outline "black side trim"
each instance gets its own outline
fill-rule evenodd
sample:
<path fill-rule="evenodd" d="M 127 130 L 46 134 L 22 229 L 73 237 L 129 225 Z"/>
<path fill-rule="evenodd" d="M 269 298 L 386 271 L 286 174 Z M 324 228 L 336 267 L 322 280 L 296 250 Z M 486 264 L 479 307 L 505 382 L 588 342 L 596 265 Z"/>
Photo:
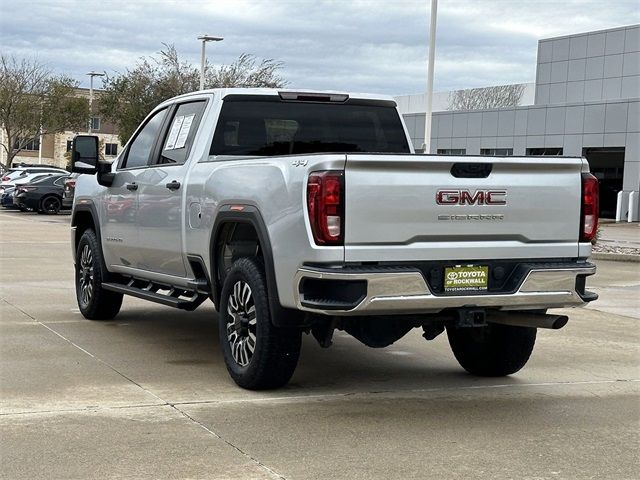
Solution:
<path fill-rule="evenodd" d="M 272 248 L 265 224 L 257 208 L 249 205 L 242 205 L 243 211 L 231 210 L 231 205 L 225 205 L 220 208 L 214 224 L 210 241 L 211 267 L 210 271 L 211 279 L 211 296 L 217 310 L 220 303 L 220 294 L 222 287 L 219 283 L 216 273 L 216 246 L 224 224 L 229 223 L 247 223 L 253 226 L 258 236 L 263 255 L 267 284 L 269 302 L 272 321 L 274 325 L 282 327 L 298 327 L 304 325 L 304 314 L 296 310 L 283 308 L 279 302 Z"/>
<path fill-rule="evenodd" d="M 588 302 L 594 301 L 598 299 L 598 294 L 594 292 L 586 290 L 586 279 L 587 275 L 579 275 L 576 279 L 576 291 L 583 301 Z"/>
<path fill-rule="evenodd" d="M 189 283 L 192 288 L 200 293 L 211 295 L 211 284 L 204 261 L 201 256 L 197 255 L 189 254 L 187 256 L 188 261 L 195 276 L 195 280 Z"/>
<path fill-rule="evenodd" d="M 91 216 L 95 230 L 98 242 L 102 251 L 101 235 L 101 231 L 99 219 L 96 206 L 94 205 L 93 201 L 89 200 L 83 200 L 82 203 L 76 203 L 75 207 L 72 212 L 71 223 L 71 227 L 77 227 L 78 223 L 77 218 L 77 214 L 80 212 L 88 212 Z M 76 231 L 76 235 L 75 242 L 79 242 L 79 238 Z"/>
<path fill-rule="evenodd" d="M 301 304 L 306 307 L 319 308 L 330 310 L 353 309 L 366 298 L 367 290 L 367 282 L 364 280 L 334 280 L 310 278 L 306 277 L 300 282 L 299 291 L 301 298 Z"/>

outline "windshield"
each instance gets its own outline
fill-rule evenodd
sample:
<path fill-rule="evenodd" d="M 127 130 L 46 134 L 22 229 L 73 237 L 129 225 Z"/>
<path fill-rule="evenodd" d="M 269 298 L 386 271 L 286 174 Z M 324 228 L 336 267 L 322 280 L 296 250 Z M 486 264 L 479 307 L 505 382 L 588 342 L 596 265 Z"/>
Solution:
<path fill-rule="evenodd" d="M 259 97 L 240 96 L 225 98 L 210 151 L 211 155 L 249 155 L 266 156 L 331 152 L 410 153 L 409 146 L 397 110 L 390 102 L 352 101 L 340 103 L 286 102 L 276 97 Z"/>

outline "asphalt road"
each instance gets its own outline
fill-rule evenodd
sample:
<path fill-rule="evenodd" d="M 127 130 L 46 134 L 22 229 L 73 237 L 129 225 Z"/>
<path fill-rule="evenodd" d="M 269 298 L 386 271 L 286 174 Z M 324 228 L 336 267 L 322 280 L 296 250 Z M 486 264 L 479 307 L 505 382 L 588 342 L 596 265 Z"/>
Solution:
<path fill-rule="evenodd" d="M 257 393 L 239 390 L 227 375 L 218 345 L 215 310 L 207 304 L 191 314 L 129 298 L 115 321 L 95 322 L 84 320 L 76 309 L 67 216 L 52 217 L 1 211 L 0 220 L 0 477 L 8 479 L 125 478 L 337 479 L 412 478 L 625 479 L 640 478 L 640 368 L 640 277 L 638 264 L 599 262 L 599 274 L 588 282 L 602 297 L 588 308 L 568 311 L 572 321 L 561 331 L 540 331 L 532 359 L 522 372 L 505 379 L 478 379 L 464 373 L 455 361 L 444 335 L 427 343 L 416 330 L 390 348 L 372 350 L 339 333 L 333 347 L 324 351 L 310 338 L 305 338 L 300 364 L 289 386 L 278 391 Z"/>

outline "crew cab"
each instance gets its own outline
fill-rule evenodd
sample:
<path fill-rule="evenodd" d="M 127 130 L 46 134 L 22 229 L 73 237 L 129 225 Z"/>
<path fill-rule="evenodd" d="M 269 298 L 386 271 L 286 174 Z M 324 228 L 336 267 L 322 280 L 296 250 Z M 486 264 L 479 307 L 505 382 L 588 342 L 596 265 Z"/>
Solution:
<path fill-rule="evenodd" d="M 598 184 L 584 159 L 576 157 L 507 157 L 416 155 L 396 104 L 390 97 L 334 92 L 257 89 L 214 89 L 178 96 L 157 106 L 141 124 L 113 164 L 99 161 L 97 137 L 77 135 L 72 150 L 73 171 L 78 173 L 72 215 L 72 246 L 75 263 L 77 302 L 86 319 L 112 319 L 119 313 L 124 294 L 191 311 L 209 299 L 217 309 L 221 348 L 228 371 L 237 384 L 248 389 L 277 388 L 287 383 L 297 366 L 303 333 L 311 333 L 324 348 L 331 345 L 333 332 L 340 328 L 370 347 L 386 347 L 417 327 L 429 341 L 446 330 L 453 353 L 463 368 L 475 375 L 498 376 L 513 374 L 527 363 L 535 342 L 537 328 L 562 328 L 569 318 L 546 309 L 582 306 L 598 297 L 585 289 L 586 278 L 596 272 L 588 259 L 598 223 Z"/>

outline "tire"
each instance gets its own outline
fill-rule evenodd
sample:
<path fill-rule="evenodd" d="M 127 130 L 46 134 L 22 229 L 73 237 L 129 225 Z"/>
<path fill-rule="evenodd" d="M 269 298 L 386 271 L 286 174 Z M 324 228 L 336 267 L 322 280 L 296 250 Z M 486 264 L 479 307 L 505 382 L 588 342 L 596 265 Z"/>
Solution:
<path fill-rule="evenodd" d="M 527 362 L 532 352 L 536 337 L 536 329 L 532 328 L 489 323 L 486 327 L 469 327 L 463 328 L 447 327 L 447 334 L 451 348 L 460 365 L 468 372 L 474 375 L 488 377 L 498 377 L 510 375 L 520 370 Z"/>
<path fill-rule="evenodd" d="M 275 389 L 283 386 L 289 381 L 295 370 L 299 357 L 301 345 L 301 330 L 292 328 L 278 328 L 273 325 L 270 312 L 264 266 L 258 259 L 245 257 L 234 262 L 224 280 L 221 296 L 219 320 L 219 332 L 221 348 L 228 372 L 238 386 L 251 390 Z"/>
<path fill-rule="evenodd" d="M 43 198 L 40 203 L 40 210 L 46 214 L 49 214 L 53 215 L 58 213 L 62 205 L 61 200 L 58 196 L 50 195 Z"/>
<path fill-rule="evenodd" d="M 84 317 L 91 320 L 111 320 L 119 313 L 124 295 L 102 289 L 102 282 L 107 280 L 109 275 L 105 266 L 99 242 L 93 229 L 86 229 L 79 242 L 76 254 L 75 276 L 76 296 L 79 309 Z"/>

